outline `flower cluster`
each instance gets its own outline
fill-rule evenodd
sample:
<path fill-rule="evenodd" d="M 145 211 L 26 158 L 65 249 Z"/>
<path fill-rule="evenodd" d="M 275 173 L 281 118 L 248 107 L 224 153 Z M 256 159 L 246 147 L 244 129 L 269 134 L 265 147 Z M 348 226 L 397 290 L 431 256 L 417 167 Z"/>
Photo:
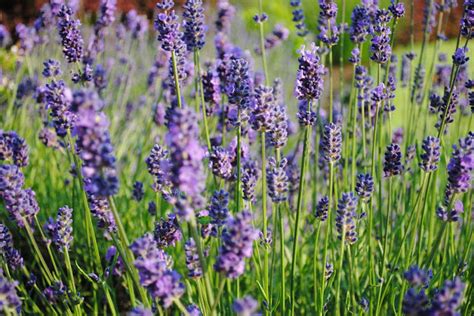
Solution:
<path fill-rule="evenodd" d="M 63 5 L 60 10 L 58 16 L 59 21 L 58 24 L 59 34 L 61 38 L 61 42 L 63 47 L 63 52 L 67 61 L 70 63 L 80 62 L 83 54 L 83 39 L 79 28 L 81 24 L 79 20 L 74 18 L 72 9 L 66 5 Z"/>
<path fill-rule="evenodd" d="M 136 259 L 134 263 L 139 273 L 140 281 L 141 285 L 146 288 L 153 299 L 157 299 L 163 307 L 167 308 L 172 304 L 174 299 L 180 298 L 184 292 L 184 285 L 180 282 L 181 277 L 178 273 L 170 269 L 168 256 L 165 252 L 159 249 L 157 243 L 150 234 L 145 234 L 144 236 L 134 241 L 130 248 L 135 255 Z"/>
<path fill-rule="evenodd" d="M 288 186 L 289 186 L 288 179 L 285 169 L 287 165 L 287 159 L 285 158 L 278 162 L 272 157 L 268 162 L 267 173 L 267 177 L 268 193 L 271 198 L 273 203 L 280 203 L 287 200 Z"/>
<path fill-rule="evenodd" d="M 339 234 L 339 239 L 343 239 L 350 244 L 354 244 L 357 240 L 357 232 L 355 231 L 356 225 L 354 219 L 356 215 L 355 209 L 356 210 L 358 199 L 352 192 L 348 193 L 343 193 L 341 199 L 339 199 L 337 207 L 336 226 L 337 230 Z"/>
<path fill-rule="evenodd" d="M 320 62 L 320 58 L 317 53 L 317 48 L 313 42 L 308 50 L 303 46 L 299 51 L 301 56 L 298 58 L 299 64 L 297 75 L 295 92 L 298 99 L 307 101 L 316 100 L 320 98 L 323 88 L 323 77 L 326 73 L 326 69 Z"/>
<path fill-rule="evenodd" d="M 25 141 L 22 137 L 18 136 L 16 132 L 12 131 L 4 131 L 0 130 L 0 161 L 6 161 L 11 160 L 18 167 L 27 167 L 29 160 L 28 151 L 28 147 Z"/>
<path fill-rule="evenodd" d="M 236 279 L 244 273 L 245 267 L 245 258 L 250 258 L 252 255 L 253 243 L 258 237 L 258 233 L 251 225 L 252 216 L 248 211 L 244 211 L 228 219 L 222 234 L 222 245 L 219 250 L 219 254 L 214 267 L 219 272 L 224 274 L 227 278 Z"/>

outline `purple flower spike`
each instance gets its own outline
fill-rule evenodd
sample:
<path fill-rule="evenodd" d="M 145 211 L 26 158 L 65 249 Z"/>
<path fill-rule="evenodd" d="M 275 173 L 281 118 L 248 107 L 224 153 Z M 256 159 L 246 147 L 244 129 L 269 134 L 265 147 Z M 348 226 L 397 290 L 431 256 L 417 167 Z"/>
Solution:
<path fill-rule="evenodd" d="M 438 168 L 438 163 L 440 159 L 440 140 L 435 137 L 429 136 L 423 140 L 422 146 L 423 152 L 420 157 L 422 160 L 420 163 L 420 168 L 427 172 L 432 172 Z"/>
<path fill-rule="evenodd" d="M 315 217 L 319 219 L 322 222 L 326 221 L 328 217 L 329 205 L 329 199 L 327 196 L 323 196 L 318 202 L 316 206 L 316 210 Z"/>
<path fill-rule="evenodd" d="M 356 215 L 355 209 L 356 210 L 358 199 L 352 192 L 348 193 L 343 193 L 342 198 L 338 201 L 336 221 L 336 227 L 339 234 L 339 239 L 343 239 L 352 245 L 357 241 L 357 232 L 355 231 L 356 225 L 354 219 Z"/>
<path fill-rule="evenodd" d="M 323 156 L 326 161 L 334 163 L 340 160 L 341 156 L 342 142 L 342 137 L 341 126 L 335 124 L 331 122 L 325 126 L 324 132 L 321 141 L 321 149 L 323 153 Z"/>
<path fill-rule="evenodd" d="M 61 42 L 63 47 L 63 52 L 67 61 L 70 63 L 80 62 L 82 57 L 83 51 L 83 39 L 79 28 L 81 24 L 79 20 L 73 17 L 73 13 L 71 8 L 65 5 L 63 5 L 60 10 L 58 16 L 59 21 L 58 24 L 59 34 L 61 38 Z"/>
<path fill-rule="evenodd" d="M 184 6 L 184 10 L 183 14 L 184 20 L 184 40 L 187 46 L 188 50 L 192 51 L 202 49 L 205 43 L 205 39 L 204 10 L 202 0 L 187 0 Z"/>
<path fill-rule="evenodd" d="M 0 312 L 2 313 L 8 311 L 8 313 L 14 313 L 16 312 L 19 316 L 21 313 L 21 308 L 22 304 L 15 287 L 19 284 L 16 281 L 10 282 L 4 274 L 2 269 L 0 269 Z"/>
<path fill-rule="evenodd" d="M 235 217 L 229 218 L 222 233 L 222 245 L 219 250 L 219 254 L 214 267 L 218 272 L 223 273 L 225 277 L 233 279 L 237 278 L 243 274 L 245 269 L 245 258 L 250 258 L 252 254 L 253 243 L 258 237 L 258 232 L 252 227 L 251 223 L 252 215 L 248 212 L 244 211 L 235 215 Z"/>
<path fill-rule="evenodd" d="M 239 316 L 250 316 L 255 315 L 257 310 L 258 310 L 258 303 L 253 297 L 249 296 L 246 296 L 241 299 L 236 299 L 233 304 L 232 307 L 233 307 L 233 311 Z"/>
<path fill-rule="evenodd" d="M 403 166 L 401 160 L 402 156 L 400 148 L 401 147 L 397 144 L 393 143 L 393 144 L 388 145 L 385 153 L 384 166 L 383 168 L 385 177 L 389 177 L 397 175 L 400 175 L 403 169 Z"/>
<path fill-rule="evenodd" d="M 326 69 L 320 62 L 320 58 L 317 53 L 318 48 L 313 42 L 308 50 L 304 46 L 300 49 L 299 66 L 297 76 L 295 92 L 298 99 L 306 101 L 317 100 L 320 98 L 323 88 L 323 77 L 326 73 Z"/>

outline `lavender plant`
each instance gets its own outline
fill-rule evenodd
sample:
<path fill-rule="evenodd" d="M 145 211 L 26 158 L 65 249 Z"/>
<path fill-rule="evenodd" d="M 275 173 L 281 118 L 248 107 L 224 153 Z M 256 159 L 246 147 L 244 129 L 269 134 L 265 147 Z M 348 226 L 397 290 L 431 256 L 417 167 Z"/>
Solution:
<path fill-rule="evenodd" d="M 474 3 L 470 0 L 386 1 L 290 1 L 276 4 L 267 0 L 250 2 L 162 0 L 157 4 L 151 29 L 151 12 L 121 11 L 123 2 L 101 0 L 96 13 L 89 15 L 79 1 L 52 0 L 43 5 L 32 23 L 0 26 L 0 315 L 247 315 L 470 315 L 473 310 L 472 228 L 474 151 L 472 40 Z"/>

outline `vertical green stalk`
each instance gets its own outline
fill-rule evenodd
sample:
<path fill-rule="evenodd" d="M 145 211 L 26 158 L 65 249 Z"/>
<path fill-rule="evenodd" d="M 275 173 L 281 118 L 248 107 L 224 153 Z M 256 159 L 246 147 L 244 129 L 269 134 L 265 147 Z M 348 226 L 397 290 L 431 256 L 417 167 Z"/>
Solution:
<path fill-rule="evenodd" d="M 336 315 L 340 315 L 340 289 L 342 277 L 343 267 L 344 252 L 345 238 L 345 225 L 342 225 L 342 229 L 340 247 L 340 256 L 339 260 L 337 273 L 338 275 L 337 282 L 335 300 L 336 298 Z"/>
<path fill-rule="evenodd" d="M 327 259 L 327 253 L 329 241 L 331 234 L 332 213 L 331 209 L 333 200 L 334 178 L 334 164 L 331 160 L 329 163 L 329 183 L 328 206 L 329 208 L 328 213 L 328 217 L 326 227 L 326 233 L 324 245 L 321 278 L 320 302 L 319 303 L 319 315 L 324 315 L 324 296 L 326 285 L 326 279 L 325 275 Z"/>
<path fill-rule="evenodd" d="M 241 149 L 241 136 L 242 138 L 241 131 L 242 133 L 241 126 L 242 122 L 241 121 L 241 111 L 239 106 L 238 111 L 238 117 L 237 138 L 237 176 L 236 189 L 235 187 L 236 192 L 235 196 L 236 202 L 236 213 L 240 211 L 241 209 L 241 202 L 242 204 L 241 197 Z"/>
<path fill-rule="evenodd" d="M 197 94 L 199 89 L 200 100 L 202 109 L 202 111 L 204 128 L 205 132 L 206 142 L 208 149 L 209 153 L 211 150 L 211 146 L 210 137 L 207 119 L 206 107 L 204 97 L 204 92 L 203 87 L 201 70 L 200 63 L 200 55 L 199 50 L 195 49 L 194 52 L 194 58 L 195 64 L 197 71 L 197 85 L 196 94 Z M 197 103 L 197 109 L 196 113 L 199 113 L 199 104 L 198 106 L 199 100 Z"/>
<path fill-rule="evenodd" d="M 266 180 L 266 169 L 265 136 L 265 132 L 261 132 L 261 144 L 262 174 L 262 206 L 263 228 L 263 238 L 267 238 L 268 223 L 267 212 L 267 200 L 266 185 L 267 187 Z M 268 272 L 269 256 L 268 250 L 265 246 L 264 253 L 264 268 L 263 284 L 265 293 L 268 299 L 270 298 L 269 289 L 269 276 Z M 268 307 L 271 309 L 271 306 Z"/>
<path fill-rule="evenodd" d="M 174 78 L 175 90 L 177 99 L 178 107 L 180 108 L 182 107 L 181 92 L 180 93 L 179 78 L 178 74 L 177 65 L 176 54 L 174 50 L 171 52 L 173 73 Z"/>
<path fill-rule="evenodd" d="M 77 298 L 77 292 L 74 279 L 74 276 L 70 260 L 68 248 L 64 247 L 63 246 L 63 250 L 66 268 L 68 273 L 69 285 L 72 291 L 73 297 L 72 303 L 74 308 L 74 313 L 77 315 L 82 315 L 81 310 L 79 306 L 74 300 L 78 299 Z"/>
<path fill-rule="evenodd" d="M 311 125 L 306 125 L 304 132 L 304 139 L 303 154 L 301 160 L 301 170 L 300 174 L 298 195 L 296 216 L 295 223 L 293 243 L 292 259 L 291 268 L 291 281 L 290 285 L 291 299 L 291 315 L 294 315 L 295 307 L 295 274 L 296 258 L 298 247 L 299 242 L 298 241 L 300 218 L 304 202 L 304 194 L 305 184 L 306 168 L 308 156 L 311 131 Z M 308 99 L 308 111 L 310 108 L 311 104 Z"/>
<path fill-rule="evenodd" d="M 390 223 L 391 214 L 392 194 L 392 177 L 388 177 L 388 200 L 387 211 L 384 234 L 383 246 L 383 250 L 381 266 L 381 278 L 384 279 L 385 275 L 386 264 L 385 261 L 388 257 L 387 255 L 388 251 L 388 234 Z M 382 305 L 383 295 L 382 296 L 384 285 L 383 287 L 383 283 L 380 287 L 379 293 L 377 301 L 377 304 L 376 315 L 380 309 Z"/>

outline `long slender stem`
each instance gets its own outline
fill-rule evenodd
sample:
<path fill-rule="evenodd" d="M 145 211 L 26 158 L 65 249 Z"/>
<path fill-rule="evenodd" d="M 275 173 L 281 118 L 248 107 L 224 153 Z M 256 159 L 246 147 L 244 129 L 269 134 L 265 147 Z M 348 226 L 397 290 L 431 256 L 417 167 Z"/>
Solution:
<path fill-rule="evenodd" d="M 300 175 L 297 205 L 295 224 L 294 232 L 293 245 L 292 257 L 291 270 L 291 281 L 290 285 L 291 299 L 291 315 L 294 315 L 295 307 L 295 280 L 296 276 L 295 271 L 297 252 L 299 243 L 298 240 L 300 219 L 302 208 L 303 210 L 305 184 L 306 168 L 308 156 L 311 131 L 311 126 L 305 126 L 304 134 L 304 140 L 303 153 L 301 161 L 301 171 Z M 308 101 L 308 110 L 310 107 L 310 101 Z"/>
<path fill-rule="evenodd" d="M 202 108 L 203 121 L 206 141 L 206 143 L 209 153 L 211 150 L 211 146 L 210 137 L 207 118 L 207 111 L 205 102 L 204 97 L 204 91 L 203 87 L 201 70 L 200 61 L 200 55 L 199 50 L 195 50 L 194 52 L 195 58 L 195 63 L 197 71 L 197 87 L 199 91 L 201 108 Z"/>
<path fill-rule="evenodd" d="M 177 67 L 176 52 L 173 50 L 171 55 L 172 59 L 172 64 L 174 80 L 175 90 L 176 95 L 177 99 L 178 107 L 180 108 L 182 107 L 181 92 L 180 93 L 179 77 Z"/>

